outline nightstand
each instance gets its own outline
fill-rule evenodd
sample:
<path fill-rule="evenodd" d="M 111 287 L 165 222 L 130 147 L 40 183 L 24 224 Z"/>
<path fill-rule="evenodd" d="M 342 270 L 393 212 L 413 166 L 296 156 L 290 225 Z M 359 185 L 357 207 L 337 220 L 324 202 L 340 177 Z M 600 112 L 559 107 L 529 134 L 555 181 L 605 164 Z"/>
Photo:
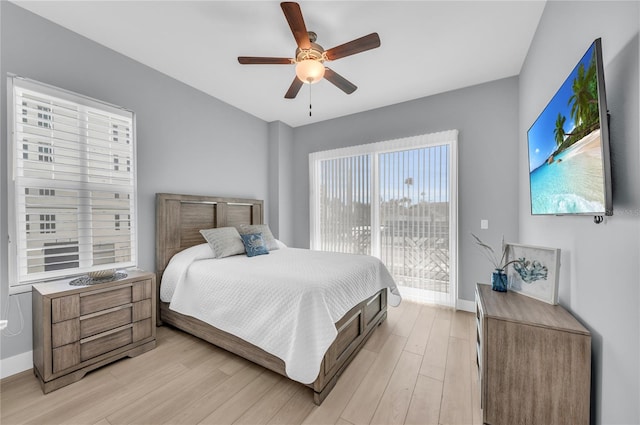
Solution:
<path fill-rule="evenodd" d="M 72 286 L 67 283 L 58 282 L 35 284 L 32 288 L 33 318 L 33 351 L 34 373 L 39 378 L 44 394 L 82 379 L 87 372 L 124 357 L 133 357 L 154 348 L 156 344 L 156 285 L 155 274 L 141 271 L 127 271 L 128 277 L 117 281 L 86 286 Z"/>

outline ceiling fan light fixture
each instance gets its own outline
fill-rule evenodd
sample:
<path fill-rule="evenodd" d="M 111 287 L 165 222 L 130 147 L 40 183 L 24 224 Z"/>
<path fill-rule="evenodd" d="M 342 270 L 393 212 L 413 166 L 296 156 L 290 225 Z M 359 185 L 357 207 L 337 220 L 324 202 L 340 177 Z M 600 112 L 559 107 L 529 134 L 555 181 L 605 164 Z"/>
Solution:
<path fill-rule="evenodd" d="M 314 59 L 304 59 L 306 60 L 299 61 L 296 65 L 296 74 L 298 78 L 304 83 L 313 84 L 321 80 L 324 76 L 325 72 L 325 68 L 323 64 L 319 61 Z"/>

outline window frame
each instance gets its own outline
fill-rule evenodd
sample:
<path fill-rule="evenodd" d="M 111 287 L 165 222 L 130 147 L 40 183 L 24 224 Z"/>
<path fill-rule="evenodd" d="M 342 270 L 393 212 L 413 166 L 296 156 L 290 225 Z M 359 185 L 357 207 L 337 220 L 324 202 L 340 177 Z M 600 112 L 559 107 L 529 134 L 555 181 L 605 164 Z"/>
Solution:
<path fill-rule="evenodd" d="M 121 268 L 137 267 L 139 259 L 139 244 L 137 220 L 138 216 L 136 116 L 134 112 L 125 108 L 100 100 L 34 80 L 7 73 L 7 144 L 6 148 L 7 162 L 7 190 L 8 254 L 8 285 L 9 294 L 17 294 L 31 291 L 32 284 L 48 281 L 58 281 L 72 278 L 79 275 L 85 274 L 89 271 L 107 269 L 116 267 Z M 19 220 L 20 213 L 17 209 L 19 197 L 27 195 L 17 193 L 16 173 L 18 160 L 17 154 L 24 155 L 24 145 L 22 141 L 17 140 L 16 115 L 21 109 L 16 107 L 17 87 L 37 92 L 45 96 L 49 96 L 73 103 L 81 107 L 100 110 L 104 113 L 130 117 L 131 122 L 130 135 L 132 172 L 131 173 L 131 193 L 134 199 L 130 200 L 131 229 L 127 228 L 125 232 L 129 233 L 132 246 L 130 250 L 131 257 L 129 261 L 96 266 L 66 269 L 68 273 L 53 275 L 36 280 L 32 279 L 19 280 L 20 256 L 18 249 L 18 238 L 24 238 L 26 233 L 20 231 Z M 45 155 L 45 153 L 31 151 L 31 155 Z M 53 147 L 49 147 L 51 153 L 46 155 L 53 157 Z M 33 220 L 30 225 L 32 231 L 35 226 Z"/>

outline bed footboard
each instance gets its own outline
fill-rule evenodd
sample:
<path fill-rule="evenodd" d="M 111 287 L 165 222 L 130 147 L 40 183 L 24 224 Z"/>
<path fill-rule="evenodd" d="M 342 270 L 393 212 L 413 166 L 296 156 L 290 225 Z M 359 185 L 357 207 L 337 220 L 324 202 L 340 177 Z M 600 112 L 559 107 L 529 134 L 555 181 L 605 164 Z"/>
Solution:
<path fill-rule="evenodd" d="M 314 393 L 314 402 L 319 406 L 336 384 L 338 378 L 364 345 L 375 329 L 379 325 L 386 319 L 387 309 L 387 293 L 386 288 L 359 304 L 347 313 L 336 325 L 338 332 L 336 339 L 326 352 L 321 366 L 320 373 L 313 385 Z"/>
<path fill-rule="evenodd" d="M 314 391 L 314 403 L 320 405 L 335 385 L 338 378 L 353 359 L 371 335 L 374 329 L 386 319 L 387 303 L 387 290 L 383 289 L 368 299 L 355 306 L 336 323 L 338 334 L 336 339 L 326 352 L 321 365 L 320 372 L 315 382 L 309 385 Z M 177 313 L 169 309 L 169 303 L 160 302 L 160 314 L 163 323 L 173 326 L 282 375 L 286 377 L 285 366 L 282 360 L 247 342 L 197 319 Z"/>

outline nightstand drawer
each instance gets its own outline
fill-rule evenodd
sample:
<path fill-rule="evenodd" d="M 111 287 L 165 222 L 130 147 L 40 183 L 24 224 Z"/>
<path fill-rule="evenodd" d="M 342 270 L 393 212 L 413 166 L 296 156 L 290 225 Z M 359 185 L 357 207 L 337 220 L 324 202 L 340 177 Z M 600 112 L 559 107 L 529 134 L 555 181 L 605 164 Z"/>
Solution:
<path fill-rule="evenodd" d="M 133 323 L 144 319 L 150 318 L 152 314 L 152 303 L 150 299 L 147 299 L 133 304 Z"/>
<path fill-rule="evenodd" d="M 55 323 L 79 317 L 80 315 L 80 300 L 79 295 L 71 295 L 52 299 L 51 304 L 51 319 L 52 323 Z"/>
<path fill-rule="evenodd" d="M 144 299 L 150 299 L 152 296 L 152 283 L 151 279 L 143 281 L 133 283 L 132 293 L 133 297 L 133 302 L 140 301 Z"/>
<path fill-rule="evenodd" d="M 131 323 L 132 319 L 132 304 L 127 304 L 116 308 L 102 314 L 96 314 L 80 320 L 80 337 L 84 338 L 122 326 Z"/>
<path fill-rule="evenodd" d="M 153 324 L 151 318 L 133 323 L 133 341 L 136 342 L 151 337 L 153 332 Z"/>
<path fill-rule="evenodd" d="M 133 342 L 131 325 L 125 328 L 96 338 L 92 338 L 90 341 L 82 342 L 81 340 L 80 349 L 80 355 L 81 361 L 84 361 L 132 343 Z"/>
<path fill-rule="evenodd" d="M 62 346 L 52 350 L 52 372 L 56 373 L 76 365 L 80 363 L 80 342 L 75 342 L 75 343 Z"/>
<path fill-rule="evenodd" d="M 80 322 L 78 318 L 56 323 L 52 325 L 52 332 L 51 336 L 52 348 L 56 348 L 68 344 L 79 341 L 80 337 Z"/>
<path fill-rule="evenodd" d="M 104 291 L 98 291 L 88 294 L 82 294 L 80 301 L 80 314 L 84 315 L 131 303 L 132 301 L 132 293 L 131 286 L 128 286 L 120 288 Z"/>

